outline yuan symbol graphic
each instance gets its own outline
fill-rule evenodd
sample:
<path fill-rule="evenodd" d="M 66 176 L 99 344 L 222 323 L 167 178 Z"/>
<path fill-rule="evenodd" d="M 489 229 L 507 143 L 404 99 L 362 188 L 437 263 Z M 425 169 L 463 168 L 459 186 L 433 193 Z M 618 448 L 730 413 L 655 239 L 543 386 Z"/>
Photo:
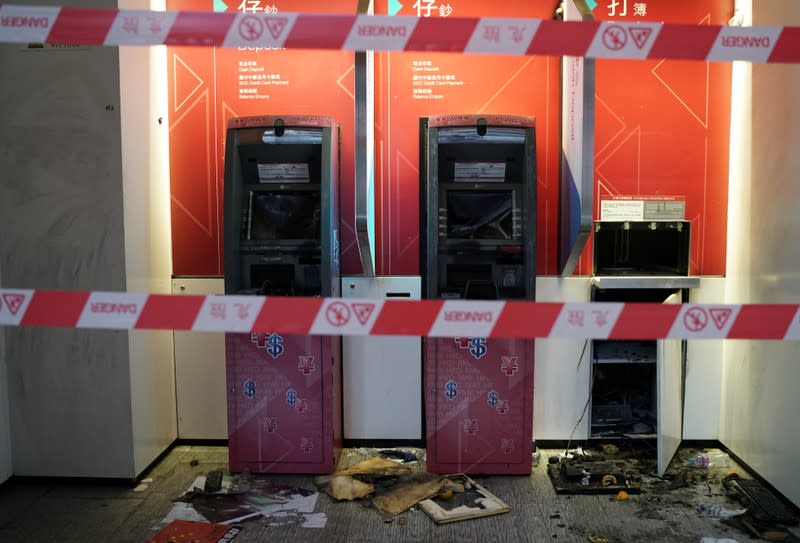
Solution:
<path fill-rule="evenodd" d="M 514 356 L 502 356 L 501 371 L 510 377 L 515 374 L 518 370 L 518 357 Z"/>
<path fill-rule="evenodd" d="M 495 408 L 498 414 L 503 415 L 509 414 L 508 413 L 510 408 L 509 404 L 509 400 L 500 400 L 497 407 Z"/>
<path fill-rule="evenodd" d="M 306 356 L 300 355 L 298 358 L 298 371 L 307 376 L 311 374 L 316 368 L 314 361 L 314 356 Z"/>
<path fill-rule="evenodd" d="M 269 433 L 275 433 L 278 429 L 278 419 L 273 417 L 267 417 L 264 422 L 264 429 Z"/>

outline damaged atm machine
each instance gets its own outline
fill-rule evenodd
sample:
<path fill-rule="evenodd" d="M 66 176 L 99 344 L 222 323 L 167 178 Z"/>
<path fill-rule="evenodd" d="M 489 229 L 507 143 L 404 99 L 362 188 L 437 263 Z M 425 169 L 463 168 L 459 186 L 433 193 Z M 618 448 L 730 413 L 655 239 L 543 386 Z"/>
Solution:
<path fill-rule="evenodd" d="M 240 295 L 326 297 L 340 295 L 338 251 L 338 127 L 331 118 L 311 116 L 234 118 L 228 124 L 225 165 L 225 294 Z M 340 338 L 335 336 L 282 335 L 270 330 L 297 302 L 274 300 L 283 307 L 252 318 L 243 325 L 243 333 L 226 333 L 226 356 L 229 456 L 230 471 L 328 473 L 334 469 L 336 452 L 341 448 L 341 399 Z"/>
<path fill-rule="evenodd" d="M 443 473 L 526 474 L 531 473 L 533 400 L 534 340 L 489 337 L 500 300 L 533 300 L 535 295 L 536 182 L 535 151 L 535 120 L 531 117 L 458 115 L 423 118 L 420 123 L 421 159 L 421 251 L 423 298 L 445 300 L 444 312 L 463 310 L 459 303 L 447 308 L 454 300 L 471 300 L 470 311 L 490 318 L 459 319 L 459 330 L 469 322 L 472 332 L 469 337 L 431 337 L 424 340 L 424 382 L 428 471 Z M 447 319 L 432 332 L 443 335 L 449 334 Z"/>

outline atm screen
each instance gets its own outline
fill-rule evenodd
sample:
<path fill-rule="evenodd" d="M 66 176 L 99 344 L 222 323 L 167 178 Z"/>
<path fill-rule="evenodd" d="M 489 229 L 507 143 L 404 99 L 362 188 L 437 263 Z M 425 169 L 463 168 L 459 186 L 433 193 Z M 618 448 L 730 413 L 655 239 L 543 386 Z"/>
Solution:
<path fill-rule="evenodd" d="M 250 192 L 250 198 L 248 239 L 262 241 L 297 240 L 315 240 L 320 238 L 320 193 L 316 191 L 279 191 L 274 192 Z"/>
<path fill-rule="evenodd" d="M 477 190 L 448 190 L 446 194 L 447 218 L 447 238 L 452 239 L 459 239 L 512 240 L 515 236 L 513 221 L 514 199 L 514 193 L 510 190 L 497 190 L 493 191 Z"/>

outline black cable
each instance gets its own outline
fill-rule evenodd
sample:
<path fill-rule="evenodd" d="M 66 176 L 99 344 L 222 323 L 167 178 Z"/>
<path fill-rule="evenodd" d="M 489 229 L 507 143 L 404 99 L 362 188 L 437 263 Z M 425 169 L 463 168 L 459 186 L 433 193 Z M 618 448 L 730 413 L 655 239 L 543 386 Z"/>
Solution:
<path fill-rule="evenodd" d="M 591 302 L 592 296 L 591 297 L 592 288 L 592 284 L 595 276 L 594 274 L 589 278 L 588 287 L 587 297 Z M 576 371 L 580 369 L 582 362 L 583 355 L 586 349 L 589 340 L 587 339 L 584 344 L 584 346 L 580 357 L 579 358 L 578 365 Z"/>
<path fill-rule="evenodd" d="M 565 452 L 565 457 L 568 453 L 571 442 L 575 432 L 584 418 L 592 398 L 593 390 L 597 369 L 595 365 L 592 372 L 592 379 L 590 385 L 590 390 L 581 414 L 570 435 Z M 579 367 L 587 347 L 590 340 L 586 338 L 579 360 Z"/>

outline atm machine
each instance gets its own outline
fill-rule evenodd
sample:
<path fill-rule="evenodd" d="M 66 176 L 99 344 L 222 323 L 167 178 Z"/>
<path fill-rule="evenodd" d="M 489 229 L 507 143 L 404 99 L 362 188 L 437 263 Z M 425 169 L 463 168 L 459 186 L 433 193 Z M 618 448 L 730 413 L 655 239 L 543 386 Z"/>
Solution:
<path fill-rule="evenodd" d="M 536 183 L 535 150 L 535 120 L 531 117 L 462 115 L 423 118 L 420 123 L 421 159 L 421 258 L 423 298 L 481 300 L 480 305 L 492 300 L 533 300 L 535 296 Z M 534 340 L 459 337 L 455 338 L 425 338 L 423 347 L 424 369 L 424 393 L 428 471 L 442 473 L 529 474 L 531 469 L 534 359 Z M 493 324 L 487 323 L 487 334 Z"/>
<path fill-rule="evenodd" d="M 338 127 L 331 118 L 307 116 L 231 118 L 228 125 L 225 160 L 225 293 L 230 295 L 339 296 L 338 189 Z M 336 452 L 341 448 L 341 402 L 340 337 L 283 335 L 268 329 L 250 333 L 226 333 L 226 366 L 230 471 L 328 473 L 334 470 Z"/>

